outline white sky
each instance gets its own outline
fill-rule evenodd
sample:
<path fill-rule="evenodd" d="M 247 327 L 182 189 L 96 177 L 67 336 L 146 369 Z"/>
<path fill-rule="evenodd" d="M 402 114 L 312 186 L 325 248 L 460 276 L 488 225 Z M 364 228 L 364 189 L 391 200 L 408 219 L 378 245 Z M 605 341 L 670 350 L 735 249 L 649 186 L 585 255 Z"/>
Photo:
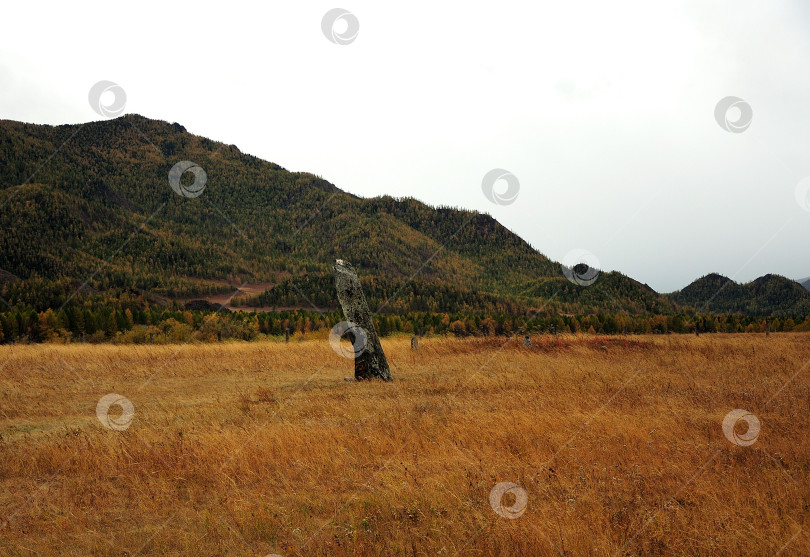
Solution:
<path fill-rule="evenodd" d="M 810 4 L 800 1 L 671 2 L 630 1 L 395 3 L 350 0 L 344 3 L 308 2 L 205 3 L 179 2 L 17 2 L 4 4 L 0 51 L 0 118 L 54 124 L 100 120 L 86 99 L 91 86 L 102 79 L 119 83 L 127 92 L 126 112 L 182 123 L 190 132 L 237 145 L 240 149 L 293 170 L 315 172 L 345 190 L 366 197 L 387 194 L 488 212 L 553 260 L 561 261 L 574 248 L 592 251 L 604 269 L 617 269 L 666 293 L 714 270 L 744 283 L 771 271 L 797 279 L 810 275 L 810 214 L 797 203 L 795 189 L 810 171 Z M 754 121 L 744 133 L 726 133 L 713 118 L 716 102 L 732 94 L 751 104 Z M 339 6 L 357 15 L 361 31 L 351 45 L 332 44 L 321 32 L 322 15 Z M 481 191 L 481 178 L 493 168 L 507 169 L 522 185 L 516 202 L 494 206 Z"/>

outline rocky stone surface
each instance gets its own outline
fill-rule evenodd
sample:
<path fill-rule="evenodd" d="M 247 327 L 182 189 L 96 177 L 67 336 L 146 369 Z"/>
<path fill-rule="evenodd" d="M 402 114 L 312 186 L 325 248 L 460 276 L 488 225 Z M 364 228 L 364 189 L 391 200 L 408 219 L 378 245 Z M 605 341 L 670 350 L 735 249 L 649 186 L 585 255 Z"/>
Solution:
<path fill-rule="evenodd" d="M 387 381 L 392 381 L 391 372 L 377 333 L 357 275 L 352 266 L 344 260 L 337 260 L 333 268 L 336 284 L 337 295 L 346 320 L 351 323 L 362 328 L 365 333 L 365 346 L 360 350 L 355 346 L 355 379 L 362 380 L 375 378 Z M 355 338 L 349 339 L 355 344 Z M 355 337 L 350 331 L 348 335 Z"/>

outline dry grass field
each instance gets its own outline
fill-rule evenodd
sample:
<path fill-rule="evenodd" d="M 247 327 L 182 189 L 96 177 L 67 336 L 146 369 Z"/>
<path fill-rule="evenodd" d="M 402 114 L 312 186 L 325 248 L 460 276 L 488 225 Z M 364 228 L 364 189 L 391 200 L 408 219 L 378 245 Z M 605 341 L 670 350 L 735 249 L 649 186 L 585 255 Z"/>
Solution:
<path fill-rule="evenodd" d="M 335 354 L 324 337 L 286 344 L 268 342 L 178 346 L 42 345 L 0 347 L 0 555 L 464 555 L 809 555 L 810 539 L 810 334 L 640 337 L 535 337 L 531 348 L 501 339 L 422 339 L 420 351 L 411 352 L 407 338 L 383 340 L 395 382 L 347 383 L 353 364 Z M 757 439 L 748 446 L 732 443 L 721 428 L 725 416 L 734 409 L 749 410 L 762 424 Z M 114 430 L 96 416 L 100 398 L 113 392 L 132 402 L 134 417 Z M 503 481 L 520 486 L 492 506 L 492 489 Z M 120 406 L 113 405 L 107 424 L 126 421 Z M 742 422 L 731 439 L 747 439 Z"/>

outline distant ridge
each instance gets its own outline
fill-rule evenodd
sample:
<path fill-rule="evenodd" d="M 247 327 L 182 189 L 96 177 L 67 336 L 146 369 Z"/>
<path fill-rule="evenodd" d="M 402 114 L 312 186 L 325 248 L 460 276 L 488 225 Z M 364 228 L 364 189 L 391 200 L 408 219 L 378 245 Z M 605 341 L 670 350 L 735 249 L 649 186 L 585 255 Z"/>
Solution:
<path fill-rule="evenodd" d="M 810 292 L 797 282 L 782 276 L 769 274 L 748 283 L 741 284 L 717 273 L 712 273 L 698 279 L 680 291 L 671 294 L 670 298 L 679 305 L 693 308 L 699 313 L 734 313 L 754 315 L 804 315 L 810 313 Z"/>

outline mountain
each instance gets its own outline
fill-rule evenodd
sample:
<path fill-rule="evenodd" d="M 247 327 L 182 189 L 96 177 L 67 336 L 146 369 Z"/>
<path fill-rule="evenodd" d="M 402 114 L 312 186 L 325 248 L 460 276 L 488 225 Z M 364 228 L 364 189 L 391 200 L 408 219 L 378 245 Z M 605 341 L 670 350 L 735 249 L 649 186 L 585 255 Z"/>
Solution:
<path fill-rule="evenodd" d="M 240 151 L 237 147 L 191 134 L 182 125 L 131 115 L 109 120 L 72 125 L 51 126 L 0 120 L 0 297 L 7 307 L 23 304 L 40 312 L 84 303 L 93 298 L 136 300 L 140 305 L 189 303 L 191 308 L 218 307 L 336 309 L 330 266 L 337 258 L 349 260 L 360 274 L 371 309 L 378 312 L 458 312 L 519 315 L 534 311 L 545 313 L 668 314 L 691 311 L 709 301 L 710 311 L 807 311 L 806 300 L 782 283 L 782 277 L 763 277 L 764 287 L 727 285 L 714 300 L 710 285 L 719 281 L 705 278 L 677 293 L 664 295 L 618 272 L 602 273 L 593 285 L 585 287 L 565 279 L 561 268 L 487 214 L 449 207 L 431 207 L 415 199 L 389 197 L 359 198 L 312 174 L 291 171 Z M 168 181 L 171 169 L 182 161 L 193 161 L 207 176 L 201 192 L 191 191 L 194 176 L 188 171 L 176 187 L 190 196 L 177 195 Z M 470 194 L 481 194 L 476 184 Z"/>
<path fill-rule="evenodd" d="M 809 278 L 799 280 L 798 282 L 804 287 L 809 290 L 810 290 L 810 277 L 807 277 Z"/>
<path fill-rule="evenodd" d="M 741 284 L 719 274 L 713 273 L 700 278 L 681 290 L 670 295 L 671 300 L 679 305 L 694 308 L 697 313 L 724 313 L 758 315 L 810 315 L 810 292 L 797 282 L 781 276 L 769 274 L 748 283 Z"/>
<path fill-rule="evenodd" d="M 433 208 L 413 199 L 359 198 L 312 174 L 288 171 L 275 164 L 241 153 L 238 148 L 187 133 L 183 126 L 132 115 L 79 125 L 49 126 L 0 121 L 0 198 L 2 229 L 0 236 L 0 268 L 11 278 L 3 295 L 41 308 L 59 306 L 83 283 L 88 293 L 117 289 L 151 293 L 165 299 L 226 295 L 242 284 L 264 284 L 272 288 L 258 303 L 278 301 L 294 306 L 336 307 L 329 270 L 336 257 L 351 261 L 363 277 L 371 303 L 392 311 L 412 309 L 442 311 L 464 308 L 508 312 L 545 303 L 541 299 L 560 291 L 559 300 L 552 299 L 545 309 L 592 308 L 603 304 L 628 306 L 633 309 L 674 309 L 665 298 L 618 274 L 588 289 L 587 298 L 580 300 L 575 291 L 586 289 L 566 282 L 559 267 L 488 215 L 445 207 Z M 167 177 L 174 163 L 191 160 L 204 169 L 208 178 L 201 196 L 187 199 L 173 192 Z"/>

